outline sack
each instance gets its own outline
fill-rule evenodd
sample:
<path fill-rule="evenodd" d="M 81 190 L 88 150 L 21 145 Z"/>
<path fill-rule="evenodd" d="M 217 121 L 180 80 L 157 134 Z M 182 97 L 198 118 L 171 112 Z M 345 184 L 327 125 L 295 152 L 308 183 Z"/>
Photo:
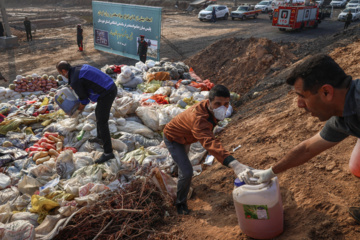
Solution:
<path fill-rule="evenodd" d="M 168 175 L 159 169 L 157 168 L 153 168 L 150 173 L 151 179 L 158 189 L 162 191 L 164 194 L 168 194 L 174 201 L 176 200 L 177 192 L 177 185 L 175 181 Z"/>
<path fill-rule="evenodd" d="M 0 190 L 5 189 L 7 187 L 11 184 L 11 181 L 10 177 L 2 173 L 0 173 Z"/>
<path fill-rule="evenodd" d="M 62 152 L 61 152 L 56 161 L 56 170 L 57 174 L 62 178 L 60 179 L 69 179 L 75 170 L 75 165 L 73 161 L 73 152 L 70 150 L 66 150 Z"/>
<path fill-rule="evenodd" d="M 149 128 L 144 125 L 134 121 L 126 121 L 126 124 L 123 126 L 117 126 L 118 131 L 131 133 L 135 134 L 139 134 L 144 136 L 148 138 L 154 138 L 155 133 Z"/>
<path fill-rule="evenodd" d="M 0 223 L 0 239 L 9 240 L 15 240 L 22 239 L 31 240 L 35 239 L 35 229 L 34 225 L 33 225 L 27 221 L 22 220 L 18 220 L 7 224 L 4 224 Z"/>
<path fill-rule="evenodd" d="M 154 105 L 155 106 L 152 106 L 138 107 L 136 111 L 137 116 L 141 119 L 144 124 L 144 125 L 148 127 L 154 131 L 158 131 L 162 130 L 159 126 L 159 117 L 158 115 L 159 107 Z"/>

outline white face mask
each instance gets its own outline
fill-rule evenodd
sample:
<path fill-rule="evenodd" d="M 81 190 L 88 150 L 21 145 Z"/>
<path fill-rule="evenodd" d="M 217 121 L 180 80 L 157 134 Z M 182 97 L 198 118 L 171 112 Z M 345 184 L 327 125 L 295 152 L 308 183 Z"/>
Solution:
<path fill-rule="evenodd" d="M 219 107 L 213 110 L 215 118 L 220 121 L 224 120 L 226 115 L 227 109 L 225 106 L 220 106 L 222 107 Z"/>

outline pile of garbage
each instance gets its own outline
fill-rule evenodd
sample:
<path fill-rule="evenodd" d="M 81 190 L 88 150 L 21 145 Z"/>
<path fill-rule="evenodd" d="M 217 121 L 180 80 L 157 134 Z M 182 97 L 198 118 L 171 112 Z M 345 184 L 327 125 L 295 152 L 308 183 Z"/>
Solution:
<path fill-rule="evenodd" d="M 132 182 L 137 181 L 150 189 L 149 184 L 155 184 L 163 196 L 176 197 L 176 180 L 170 176 L 177 172 L 172 158 L 162 140 L 162 131 L 165 125 L 177 115 L 198 102 L 207 99 L 213 85 L 209 80 L 204 81 L 190 68 L 182 62 L 173 63 L 164 61 L 156 62 L 150 60 L 145 63 L 139 62 L 134 66 L 106 66 L 101 69 L 113 77 L 118 89 L 117 96 L 112 106 L 108 123 L 111 135 L 115 158 L 103 164 L 93 164 L 103 153 L 103 147 L 96 143 L 90 143 L 88 139 L 97 136 L 95 111 L 96 103 L 89 103 L 80 114 L 69 117 L 54 103 L 55 83 L 47 84 L 48 93 L 22 92 L 20 94 L 10 89 L 0 89 L 0 95 L 8 96 L 0 105 L 0 111 L 2 118 L 0 124 L 0 210 L 0 238 L 15 239 L 27 238 L 48 239 L 53 238 L 68 224 L 76 224 L 77 231 L 94 231 L 89 224 L 82 222 L 87 227 L 83 228 L 78 223 L 88 214 L 98 212 L 100 198 L 103 211 L 110 211 L 109 207 L 118 209 L 105 224 L 109 224 L 106 234 L 111 235 L 109 231 L 120 226 L 117 219 L 127 213 L 124 209 L 135 207 L 130 205 L 110 204 L 112 197 L 134 189 Z M 201 171 L 200 161 L 206 156 L 206 150 L 198 143 L 193 143 L 190 148 L 189 156 L 197 176 Z M 164 217 L 164 210 L 152 218 L 148 208 L 153 205 L 148 205 L 141 211 L 150 219 Z M 136 235 L 139 231 L 118 229 L 123 236 Z M 93 222 L 100 226 L 104 221 L 99 218 Z M 226 118 L 221 124 L 220 130 L 229 122 Z M 228 108 L 227 118 L 231 116 L 232 108 Z M 231 97 L 239 97 L 234 92 Z M 134 228 L 141 229 L 135 223 Z"/>

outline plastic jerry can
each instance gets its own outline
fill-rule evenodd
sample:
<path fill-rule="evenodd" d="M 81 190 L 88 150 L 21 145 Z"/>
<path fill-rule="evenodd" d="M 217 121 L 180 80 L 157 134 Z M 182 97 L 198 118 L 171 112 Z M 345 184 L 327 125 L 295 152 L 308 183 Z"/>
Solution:
<path fill-rule="evenodd" d="M 67 115 L 72 116 L 74 113 L 78 108 L 80 104 L 80 103 L 77 96 L 73 90 L 67 87 L 63 87 L 62 89 L 58 90 L 55 96 L 55 101 L 59 106 Z"/>
<path fill-rule="evenodd" d="M 235 208 L 241 231 L 250 237 L 257 239 L 270 239 L 280 235 L 283 231 L 283 206 L 277 177 L 273 177 L 269 182 L 265 183 L 251 185 L 245 184 L 238 179 L 235 180 L 235 187 L 233 191 L 233 196 Z"/>

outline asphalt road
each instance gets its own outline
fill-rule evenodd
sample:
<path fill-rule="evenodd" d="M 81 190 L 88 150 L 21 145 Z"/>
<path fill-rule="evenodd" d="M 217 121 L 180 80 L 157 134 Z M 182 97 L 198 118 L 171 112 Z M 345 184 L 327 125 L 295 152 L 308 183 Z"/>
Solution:
<path fill-rule="evenodd" d="M 283 32 L 279 31 L 277 27 L 273 27 L 272 23 L 267 14 L 263 13 L 259 15 L 257 19 L 237 20 L 231 20 L 231 17 L 227 20 L 219 20 L 215 23 L 199 21 L 196 12 L 189 13 L 181 12 L 164 12 L 162 26 L 162 39 L 167 41 L 162 41 L 161 50 L 161 56 L 176 60 L 180 60 L 188 57 L 203 49 L 221 39 L 232 37 L 247 38 L 252 37 L 269 39 L 275 42 L 295 42 L 299 43 L 319 38 L 326 38 L 334 34 L 342 31 L 344 23 L 337 21 L 337 17 L 343 9 L 334 9 L 333 17 L 324 19 L 317 29 L 306 28 L 301 31 L 289 31 Z M 355 21 L 351 26 L 359 23 Z"/>

